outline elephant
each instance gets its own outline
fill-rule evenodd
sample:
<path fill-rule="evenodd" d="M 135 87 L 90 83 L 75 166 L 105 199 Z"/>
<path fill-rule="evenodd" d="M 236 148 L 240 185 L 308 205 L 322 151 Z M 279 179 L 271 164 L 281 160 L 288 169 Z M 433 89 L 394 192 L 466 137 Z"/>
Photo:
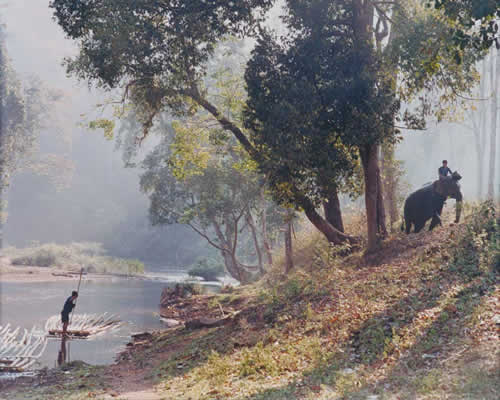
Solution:
<path fill-rule="evenodd" d="M 442 225 L 440 218 L 445 200 L 449 197 L 456 199 L 456 216 L 455 223 L 458 223 L 460 219 L 463 198 L 458 181 L 462 178 L 456 170 L 451 176 L 443 177 L 429 185 L 425 186 L 409 195 L 405 202 L 404 209 L 404 225 L 406 228 L 406 233 L 410 234 L 411 225 L 413 224 L 415 233 L 419 232 L 424 226 L 428 219 L 432 218 L 429 230 L 430 232 L 437 224 Z M 401 230 L 404 230 L 402 225 Z"/>

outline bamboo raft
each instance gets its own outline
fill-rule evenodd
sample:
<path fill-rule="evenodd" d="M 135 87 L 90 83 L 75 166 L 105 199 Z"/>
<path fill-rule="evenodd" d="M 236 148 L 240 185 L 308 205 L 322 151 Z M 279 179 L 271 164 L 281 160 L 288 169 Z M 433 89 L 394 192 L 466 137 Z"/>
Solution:
<path fill-rule="evenodd" d="M 94 314 L 82 314 L 73 316 L 67 329 L 67 335 L 71 338 L 77 338 L 84 339 L 96 336 L 117 329 L 123 325 L 116 315 L 108 315 L 105 313 L 100 315 Z M 45 332 L 47 332 L 50 337 L 57 337 L 62 336 L 62 324 L 60 320 L 60 316 L 56 315 L 49 318 L 45 325 Z"/>
<path fill-rule="evenodd" d="M 32 366 L 43 353 L 47 345 L 47 338 L 42 332 L 38 331 L 33 327 L 30 332 L 24 328 L 22 332 L 20 326 L 14 329 L 8 324 L 4 326 L 0 326 L 0 372 L 23 372 Z"/>

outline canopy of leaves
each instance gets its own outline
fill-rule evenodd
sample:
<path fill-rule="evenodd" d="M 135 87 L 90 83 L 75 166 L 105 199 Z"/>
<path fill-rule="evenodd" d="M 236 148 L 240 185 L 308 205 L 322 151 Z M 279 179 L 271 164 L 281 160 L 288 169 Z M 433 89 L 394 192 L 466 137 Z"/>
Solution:
<path fill-rule="evenodd" d="M 349 7 L 328 1 L 290 1 L 287 24 L 291 34 L 287 40 L 275 38 L 270 32 L 263 32 L 254 50 L 245 75 L 249 97 L 245 116 L 246 124 L 260 153 L 266 155 L 261 166 L 269 175 L 273 185 L 283 197 L 279 200 L 295 202 L 294 192 L 288 189 L 292 186 L 307 194 L 318 204 L 321 199 L 326 197 L 331 189 L 341 187 L 348 177 L 352 176 L 356 161 L 357 146 L 380 141 L 387 130 L 386 125 L 392 125 L 393 116 L 398 107 L 393 101 L 385 87 L 380 84 L 379 63 L 375 54 L 369 46 L 354 47 L 352 27 L 345 21 L 352 17 Z"/>
<path fill-rule="evenodd" d="M 441 11 L 425 7 L 417 1 L 408 1 L 405 6 L 395 7 L 392 17 L 391 34 L 390 42 L 385 50 L 389 65 L 397 66 L 398 75 L 397 90 L 397 95 L 403 102 L 410 104 L 418 97 L 420 104 L 418 111 L 424 117 L 432 114 L 436 115 L 439 120 L 456 107 L 460 107 L 462 102 L 475 85 L 478 78 L 478 74 L 475 67 L 476 62 L 484 56 L 485 52 L 469 44 L 464 47 L 458 46 L 454 40 L 453 24 Z"/>
<path fill-rule="evenodd" d="M 498 49 L 500 46 L 499 23 L 500 19 L 500 2 L 497 0 L 432 0 L 436 9 L 443 10 L 445 15 L 452 21 L 454 27 L 451 31 L 453 32 L 455 41 L 462 49 L 472 43 L 475 47 L 484 49 L 490 47 L 495 43 Z"/>
<path fill-rule="evenodd" d="M 208 228 L 214 220 L 224 223 L 226 215 L 239 214 L 248 209 L 258 199 L 260 192 L 260 181 L 254 171 L 238 167 L 242 160 L 230 149 L 211 145 L 207 132 L 200 129 L 196 131 L 180 123 L 174 124 L 175 137 L 170 144 L 166 139 L 146 158 L 143 164 L 145 171 L 141 179 L 141 188 L 149 194 L 151 202 L 150 214 L 153 224 L 174 223 L 196 223 Z"/>
<path fill-rule="evenodd" d="M 150 195 L 151 204 L 150 213 L 153 223 L 158 224 L 178 222 L 192 224 L 204 229 L 214 224 L 223 225 L 240 218 L 245 213 L 250 212 L 259 200 L 263 181 L 257 172 L 254 164 L 233 137 L 228 135 L 215 119 L 207 113 L 199 111 L 194 116 L 171 122 L 170 127 L 160 143 L 144 162 L 145 172 L 141 179 L 141 188 Z M 239 119 L 243 102 L 242 82 L 234 77 L 232 73 L 223 68 L 214 71 L 210 92 L 214 100 L 223 109 L 225 114 L 235 120 Z"/>
<path fill-rule="evenodd" d="M 206 71 L 205 64 L 213 53 L 217 42 L 227 35 L 242 35 L 249 34 L 262 12 L 270 7 L 272 0 L 240 0 L 236 1 L 218 0 L 193 0 L 189 1 L 163 0 L 158 1 L 142 0 L 53 0 L 51 4 L 56 19 L 67 35 L 79 42 L 80 52 L 76 58 L 67 60 L 67 70 L 82 79 L 109 88 L 127 84 L 126 95 L 130 94 L 137 104 L 142 104 L 144 116 L 142 121 L 147 128 L 151 126 L 151 118 L 166 106 L 181 112 L 184 106 L 182 96 L 201 80 Z"/>

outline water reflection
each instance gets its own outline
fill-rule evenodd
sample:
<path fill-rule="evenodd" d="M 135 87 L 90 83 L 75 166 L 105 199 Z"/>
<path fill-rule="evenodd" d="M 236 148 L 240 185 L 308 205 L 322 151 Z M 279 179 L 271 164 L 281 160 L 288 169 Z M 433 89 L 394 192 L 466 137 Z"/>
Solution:
<path fill-rule="evenodd" d="M 159 306 L 162 290 L 167 286 L 174 286 L 174 282 L 117 279 L 113 281 L 82 281 L 81 292 L 78 302 L 78 312 L 86 314 L 101 314 L 105 312 L 116 315 L 124 322 L 124 326 L 117 330 L 89 340 L 70 340 L 72 338 L 49 340 L 45 353 L 38 359 L 39 365 L 51 367 L 60 362 L 69 362 L 71 349 L 71 360 L 81 360 L 91 364 L 108 364 L 113 362 L 116 356 L 130 340 L 130 334 L 149 330 L 164 329 L 164 325 L 159 318 Z M 74 281 L 63 282 L 35 283 L 10 283 L 0 282 L 0 325 L 8 323 L 30 330 L 33 326 L 43 329 L 48 318 L 60 313 L 61 302 L 74 288 Z M 219 287 L 215 287 L 211 290 L 217 291 Z"/>

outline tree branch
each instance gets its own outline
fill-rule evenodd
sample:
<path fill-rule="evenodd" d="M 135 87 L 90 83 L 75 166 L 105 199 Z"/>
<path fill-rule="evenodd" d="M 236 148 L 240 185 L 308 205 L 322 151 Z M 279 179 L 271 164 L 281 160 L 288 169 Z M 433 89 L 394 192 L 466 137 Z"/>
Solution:
<path fill-rule="evenodd" d="M 394 21 L 388 16 L 386 11 L 382 10 L 377 4 L 372 2 L 373 5 L 379 15 L 390 22 L 394 25 Z"/>
<path fill-rule="evenodd" d="M 221 124 L 223 128 L 232 132 L 243 147 L 253 159 L 258 159 L 258 153 L 253 145 L 246 136 L 242 130 L 233 123 L 226 118 L 218 109 L 199 93 L 198 87 L 193 87 L 189 90 L 184 93 L 201 106 L 207 111 L 214 116 L 217 121 Z"/>
<path fill-rule="evenodd" d="M 228 250 L 221 247 L 214 242 L 205 234 L 198 229 L 192 224 L 191 223 L 187 223 L 187 225 L 191 227 L 194 231 L 204 238 L 209 242 L 209 244 L 221 251 L 226 251 Z"/>

